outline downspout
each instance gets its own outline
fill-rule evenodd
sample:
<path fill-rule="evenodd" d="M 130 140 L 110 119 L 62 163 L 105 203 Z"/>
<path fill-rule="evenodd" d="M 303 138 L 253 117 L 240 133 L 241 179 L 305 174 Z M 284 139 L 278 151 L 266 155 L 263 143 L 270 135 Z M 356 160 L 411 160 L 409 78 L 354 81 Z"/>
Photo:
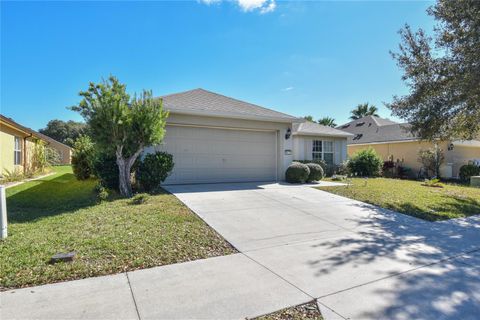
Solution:
<path fill-rule="evenodd" d="M 22 149 L 23 155 L 23 172 L 24 176 L 26 174 L 27 166 L 27 145 L 26 143 L 28 138 L 32 137 L 34 135 L 31 133 L 30 132 L 29 136 L 24 137 L 23 140 L 23 151 Z"/>

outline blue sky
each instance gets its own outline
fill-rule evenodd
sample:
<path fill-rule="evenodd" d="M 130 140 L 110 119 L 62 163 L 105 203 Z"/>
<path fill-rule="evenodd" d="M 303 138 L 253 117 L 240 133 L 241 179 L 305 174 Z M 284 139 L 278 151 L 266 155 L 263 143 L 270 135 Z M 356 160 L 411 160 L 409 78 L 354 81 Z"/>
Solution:
<path fill-rule="evenodd" d="M 389 55 L 389 50 L 396 50 L 399 40 L 398 31 L 405 23 L 431 30 L 434 21 L 424 12 L 431 2 L 280 2 L 260 0 L 210 1 L 189 2 L 1 2 L 1 100 L 0 112 L 27 126 L 38 129 L 54 118 L 80 120 L 79 115 L 65 108 L 79 102 L 78 92 L 88 86 L 89 81 L 97 81 L 112 74 L 120 78 L 130 92 L 151 89 L 156 96 L 200 87 L 297 116 L 310 114 L 317 118 L 324 116 L 334 117 L 339 125 L 347 121 L 350 110 L 358 104 L 367 101 L 380 107 L 380 116 L 389 117 L 390 113 L 382 104 L 391 100 L 392 95 L 406 93 L 407 89 L 401 80 L 401 72 Z"/>

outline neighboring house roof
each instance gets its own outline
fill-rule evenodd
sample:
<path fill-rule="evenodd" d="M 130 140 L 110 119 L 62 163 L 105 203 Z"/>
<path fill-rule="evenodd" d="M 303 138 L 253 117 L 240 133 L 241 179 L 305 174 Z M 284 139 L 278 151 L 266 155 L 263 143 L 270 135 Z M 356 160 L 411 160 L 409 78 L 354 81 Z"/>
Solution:
<path fill-rule="evenodd" d="M 235 99 L 199 88 L 193 90 L 162 96 L 164 108 L 172 113 L 197 115 L 219 117 L 227 117 L 251 120 L 257 120 L 281 122 L 289 122 L 298 121 L 299 119 L 293 116 L 262 107 L 257 105 Z"/>
<path fill-rule="evenodd" d="M 63 145 L 66 147 L 70 148 L 70 147 L 45 135 L 38 132 L 30 128 L 24 126 L 15 121 L 11 118 L 5 117 L 6 116 L 0 114 L 0 121 L 5 123 L 10 126 L 16 128 L 16 129 L 39 139 L 43 140 L 48 143 L 55 143 Z"/>
<path fill-rule="evenodd" d="M 362 144 L 375 143 L 394 142 L 415 141 L 419 139 L 418 137 L 411 132 L 409 123 L 397 123 L 388 119 L 384 119 L 373 116 L 367 116 L 337 127 L 339 129 L 353 134 L 354 135 L 348 138 L 348 144 Z"/>
<path fill-rule="evenodd" d="M 293 123 L 293 134 L 296 135 L 322 136 L 327 136 L 348 137 L 353 136 L 353 134 L 333 128 L 316 123 L 308 121 L 301 123 Z"/>

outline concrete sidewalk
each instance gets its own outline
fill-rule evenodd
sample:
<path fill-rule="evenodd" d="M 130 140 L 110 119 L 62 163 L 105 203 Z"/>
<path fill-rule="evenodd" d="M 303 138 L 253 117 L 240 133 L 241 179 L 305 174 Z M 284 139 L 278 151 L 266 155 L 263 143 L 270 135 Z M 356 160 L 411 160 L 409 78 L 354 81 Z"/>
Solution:
<path fill-rule="evenodd" d="M 277 184 L 262 185 L 252 184 L 219 184 L 215 185 L 172 186 L 168 189 L 242 252 L 237 254 L 113 275 L 10 291 L 0 293 L 1 318 L 80 319 L 238 319 L 257 316 L 316 299 L 326 319 L 475 319 L 480 309 L 480 216 L 435 223 L 431 223 L 310 188 Z"/>

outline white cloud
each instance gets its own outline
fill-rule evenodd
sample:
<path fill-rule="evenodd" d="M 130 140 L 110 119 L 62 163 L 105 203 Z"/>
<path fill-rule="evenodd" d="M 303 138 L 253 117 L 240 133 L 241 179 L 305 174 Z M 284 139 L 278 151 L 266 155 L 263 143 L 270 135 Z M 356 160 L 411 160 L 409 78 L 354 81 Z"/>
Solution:
<path fill-rule="evenodd" d="M 290 87 L 283 88 L 282 91 L 290 91 L 294 89 L 294 87 L 292 86 L 288 86 Z"/>
<path fill-rule="evenodd" d="M 240 8 L 243 12 L 249 12 L 257 10 L 262 14 L 268 13 L 274 11 L 276 7 L 276 0 L 233 0 L 232 2 L 236 3 Z M 199 0 L 199 2 L 209 5 L 218 3 L 224 0 Z"/>

